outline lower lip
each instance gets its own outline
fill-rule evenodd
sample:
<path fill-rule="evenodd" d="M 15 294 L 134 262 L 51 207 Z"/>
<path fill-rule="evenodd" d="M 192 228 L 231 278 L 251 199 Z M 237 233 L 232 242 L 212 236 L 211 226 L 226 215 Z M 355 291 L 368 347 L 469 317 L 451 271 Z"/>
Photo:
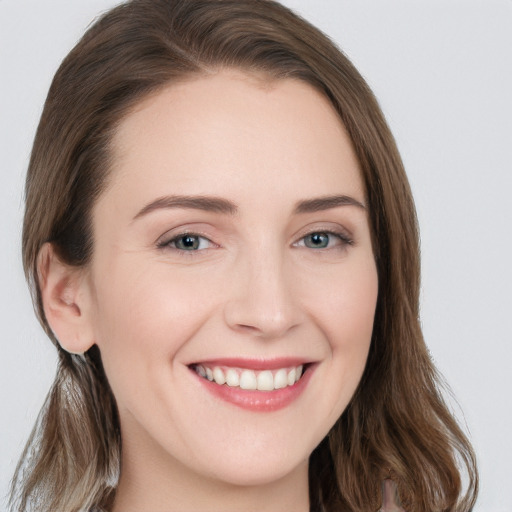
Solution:
<path fill-rule="evenodd" d="M 259 412 L 264 412 L 275 411 L 286 407 L 299 398 L 306 387 L 310 379 L 313 372 L 313 366 L 309 364 L 303 375 L 293 386 L 271 391 L 244 390 L 239 387 L 230 387 L 226 385 L 219 385 L 200 376 L 193 369 L 191 370 L 205 388 L 216 397 L 222 400 L 244 409 Z"/>

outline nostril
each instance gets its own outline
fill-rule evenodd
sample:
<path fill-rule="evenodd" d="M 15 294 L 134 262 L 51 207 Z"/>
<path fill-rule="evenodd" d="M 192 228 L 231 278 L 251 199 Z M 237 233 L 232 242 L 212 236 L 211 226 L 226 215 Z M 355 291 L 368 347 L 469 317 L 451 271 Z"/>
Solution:
<path fill-rule="evenodd" d="M 288 331 L 302 322 L 303 318 L 303 313 L 299 304 L 281 290 L 275 290 L 275 286 L 269 285 L 267 288 L 263 282 L 255 286 L 248 286 L 241 290 L 235 291 L 233 298 L 224 305 L 224 320 L 231 329 L 241 334 L 256 336 L 263 338 L 279 338 L 284 336 Z"/>
<path fill-rule="evenodd" d="M 261 332 L 261 329 L 251 325 L 242 324 L 238 324 L 235 326 L 238 330 L 243 331 L 250 333 L 256 333 Z"/>

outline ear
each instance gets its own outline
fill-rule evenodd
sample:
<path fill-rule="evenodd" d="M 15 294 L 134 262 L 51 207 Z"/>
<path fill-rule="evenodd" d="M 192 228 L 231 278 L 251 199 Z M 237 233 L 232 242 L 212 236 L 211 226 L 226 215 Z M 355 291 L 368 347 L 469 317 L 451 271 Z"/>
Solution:
<path fill-rule="evenodd" d="M 89 282 L 85 277 L 84 269 L 70 266 L 61 261 L 51 243 L 45 243 L 38 254 L 38 277 L 45 316 L 52 330 L 63 349 L 70 353 L 81 354 L 88 350 L 94 343 Z"/>

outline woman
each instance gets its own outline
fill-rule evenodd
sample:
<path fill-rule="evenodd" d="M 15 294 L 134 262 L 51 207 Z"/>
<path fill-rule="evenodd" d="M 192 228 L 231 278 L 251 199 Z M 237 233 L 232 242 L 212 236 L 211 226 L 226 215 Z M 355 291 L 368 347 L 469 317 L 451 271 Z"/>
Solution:
<path fill-rule="evenodd" d="M 405 510 L 470 510 L 476 497 L 477 477 L 472 448 L 441 400 L 435 372 L 423 342 L 418 319 L 419 269 L 418 238 L 411 194 L 395 144 L 371 91 L 349 61 L 321 33 L 280 5 L 269 1 L 134 0 L 112 10 L 92 26 L 57 71 L 41 118 L 27 178 L 23 247 L 25 268 L 43 326 L 59 351 L 60 363 L 55 383 L 19 466 L 13 486 L 13 510 L 60 510 L 266 510 L 392 510 L 393 481 Z M 458 459 L 469 475 L 468 492 L 463 492 Z"/>

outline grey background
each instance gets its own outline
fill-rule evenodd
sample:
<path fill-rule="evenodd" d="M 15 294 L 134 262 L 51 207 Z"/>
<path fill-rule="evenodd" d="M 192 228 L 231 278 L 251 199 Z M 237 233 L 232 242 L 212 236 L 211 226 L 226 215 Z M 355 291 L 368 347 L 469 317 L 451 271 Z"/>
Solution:
<path fill-rule="evenodd" d="M 346 52 L 374 89 L 397 139 L 415 195 L 422 234 L 423 277 L 421 318 L 430 352 L 458 400 L 451 402 L 455 413 L 466 426 L 479 458 L 482 489 L 476 512 L 504 512 L 510 510 L 509 470 L 512 453 L 512 397 L 511 272 L 512 241 L 510 202 L 512 146 L 512 0 L 288 0 L 284 2 L 329 34 Z M 117 2 L 105 0 L 0 0 L 0 208 L 2 249 L 0 253 L 0 322 L 2 326 L 0 370 L 0 510 L 7 508 L 3 500 L 14 466 L 53 378 L 55 367 L 55 352 L 35 320 L 21 268 L 20 237 L 23 206 L 23 181 L 34 133 L 50 81 L 58 65 L 94 17 Z"/>

